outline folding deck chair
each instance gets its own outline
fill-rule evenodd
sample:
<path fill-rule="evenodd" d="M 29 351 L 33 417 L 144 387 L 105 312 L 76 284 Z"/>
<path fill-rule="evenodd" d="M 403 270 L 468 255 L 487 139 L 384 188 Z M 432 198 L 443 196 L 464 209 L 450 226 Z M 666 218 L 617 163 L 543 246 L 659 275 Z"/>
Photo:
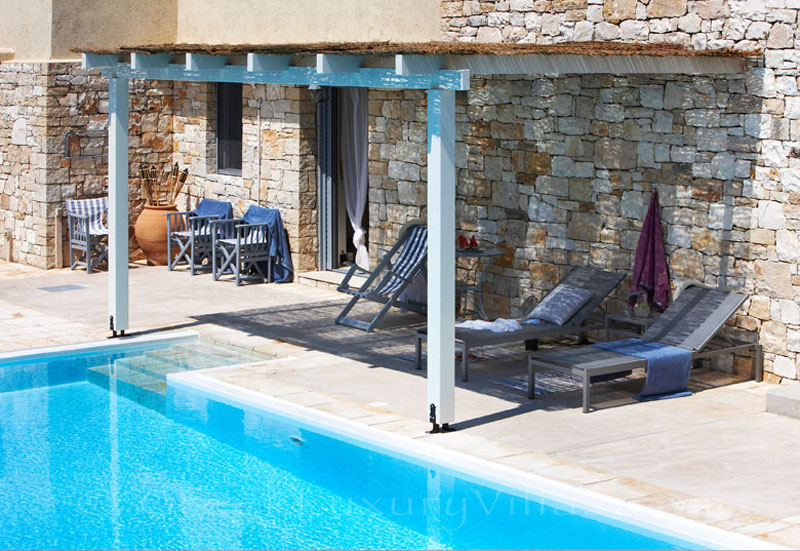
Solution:
<path fill-rule="evenodd" d="M 573 267 L 559 283 L 593 291 L 593 296 L 563 325 L 545 322 L 534 325 L 525 325 L 518 331 L 500 333 L 460 328 L 455 328 L 455 341 L 456 349 L 461 351 L 462 381 L 469 381 L 469 358 L 471 349 L 484 346 L 525 342 L 527 348 L 535 349 L 540 338 L 577 334 L 581 336 L 590 331 L 605 329 L 604 319 L 592 317 L 596 310 L 602 310 L 602 304 L 606 298 L 619 284 L 627 274 L 583 267 Z M 416 331 L 416 369 L 422 369 L 422 341 L 427 340 L 427 328 Z"/>
<path fill-rule="evenodd" d="M 260 280 L 260 282 L 271 282 L 274 256 L 274 250 L 269 224 L 265 220 L 269 210 L 273 210 L 252 205 L 241 219 L 213 220 L 210 224 L 212 239 L 212 260 L 213 280 L 218 280 L 225 272 L 232 272 L 237 286 L 248 280 Z"/>
<path fill-rule="evenodd" d="M 756 338 L 753 342 L 736 341 L 723 334 L 725 343 L 712 346 L 711 341 L 723 328 L 726 322 L 738 309 L 746 299 L 746 295 L 723 292 L 698 286 L 690 286 L 667 308 L 642 336 L 643 340 L 691 350 L 693 360 L 748 350 L 754 350 L 755 380 L 762 380 L 763 369 L 761 347 Z M 594 377 L 611 375 L 639 368 L 647 369 L 647 360 L 600 348 L 588 346 L 570 349 L 564 349 L 530 356 L 528 362 L 528 397 L 534 399 L 536 369 L 540 368 L 557 370 L 574 376 L 582 380 L 583 394 L 583 413 L 590 412 L 590 386 Z"/>
<path fill-rule="evenodd" d="M 168 233 L 167 246 L 168 269 L 172 271 L 178 264 L 189 264 L 191 275 L 195 275 L 199 270 L 211 270 L 212 240 L 210 224 L 211 220 L 228 219 L 232 217 L 232 203 L 210 199 L 202 199 L 195 210 L 167 214 L 167 229 Z M 172 252 L 174 247 L 178 247 L 178 252 L 174 257 Z M 205 260 L 210 263 L 206 266 L 202 265 Z"/>
<path fill-rule="evenodd" d="M 337 290 L 353 297 L 334 321 L 337 324 L 345 325 L 371 332 L 393 305 L 394 306 L 421 313 L 426 313 L 426 305 L 409 300 L 400 302 L 399 298 L 405 289 L 425 267 L 427 256 L 427 226 L 416 224 L 408 226 L 400 236 L 397 242 L 381 261 L 360 288 L 351 288 L 349 282 L 358 268 L 354 263 L 349 270 Z M 367 322 L 347 317 L 360 298 L 385 304 L 371 321 Z"/>
<path fill-rule="evenodd" d="M 95 267 L 108 257 L 107 242 L 108 230 L 104 223 L 103 218 L 108 209 L 108 197 L 78 200 L 66 200 L 66 210 L 68 219 L 70 258 L 71 270 L 81 265 L 86 267 L 87 274 L 91 274 Z"/>

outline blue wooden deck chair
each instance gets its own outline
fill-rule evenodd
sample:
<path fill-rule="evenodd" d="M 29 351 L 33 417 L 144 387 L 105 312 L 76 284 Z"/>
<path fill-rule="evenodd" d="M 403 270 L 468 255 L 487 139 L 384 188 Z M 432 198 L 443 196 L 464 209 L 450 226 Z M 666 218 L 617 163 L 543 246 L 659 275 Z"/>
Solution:
<path fill-rule="evenodd" d="M 233 273 L 237 287 L 247 280 L 257 280 L 261 282 L 271 282 L 275 252 L 268 219 L 272 210 L 252 205 L 241 219 L 215 220 L 210 223 L 212 238 L 212 261 L 213 277 L 216 282 L 224 273 Z"/>
<path fill-rule="evenodd" d="M 214 220 L 228 219 L 232 218 L 232 205 L 228 202 L 209 199 L 202 199 L 195 210 L 167 214 L 167 227 L 168 233 L 167 248 L 168 268 L 171 272 L 179 264 L 189 264 L 191 276 L 201 270 L 212 270 L 211 266 L 213 246 L 210 223 Z M 178 250 L 177 254 L 173 255 L 174 248 Z M 202 265 L 205 260 L 208 264 Z"/>
<path fill-rule="evenodd" d="M 66 200 L 66 209 L 68 220 L 70 256 L 70 268 L 74 270 L 78 266 L 85 266 L 87 273 L 91 274 L 95 267 L 108 257 L 107 242 L 108 230 L 103 219 L 108 209 L 108 197 L 78 200 Z"/>
<path fill-rule="evenodd" d="M 393 305 L 421 313 L 426 313 L 426 304 L 406 300 L 401 303 L 398 299 L 406 288 L 425 267 L 427 259 L 428 246 L 428 233 L 427 226 L 415 224 L 406 228 L 396 243 L 359 289 L 350 287 L 349 282 L 358 268 L 356 264 L 352 266 L 337 290 L 353 297 L 337 317 L 334 323 L 349 326 L 371 332 Z M 360 299 L 364 299 L 385 304 L 370 322 L 361 321 L 347 316 Z"/>

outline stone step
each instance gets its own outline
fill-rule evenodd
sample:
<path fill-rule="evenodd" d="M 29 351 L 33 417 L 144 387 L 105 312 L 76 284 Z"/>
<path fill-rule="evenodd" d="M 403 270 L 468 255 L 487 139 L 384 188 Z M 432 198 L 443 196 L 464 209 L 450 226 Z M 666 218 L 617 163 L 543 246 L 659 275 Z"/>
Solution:
<path fill-rule="evenodd" d="M 800 383 L 796 383 L 789 385 L 783 385 L 766 390 L 766 411 L 772 413 L 800 419 Z"/>
<path fill-rule="evenodd" d="M 333 271 L 317 271 L 298 274 L 297 282 L 304 285 L 335 291 L 345 277 L 344 273 Z M 366 281 L 366 276 L 355 275 L 349 282 L 350 286 L 358 288 Z"/>
<path fill-rule="evenodd" d="M 163 413 L 166 408 L 166 381 L 125 367 L 98 366 L 87 370 L 87 381 L 109 391 L 114 387 L 117 394 L 147 407 Z"/>

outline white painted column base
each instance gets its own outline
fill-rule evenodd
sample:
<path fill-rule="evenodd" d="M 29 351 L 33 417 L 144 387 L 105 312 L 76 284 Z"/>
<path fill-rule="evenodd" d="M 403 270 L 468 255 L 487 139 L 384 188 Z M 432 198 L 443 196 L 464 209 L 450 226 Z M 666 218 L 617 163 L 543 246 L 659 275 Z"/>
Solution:
<path fill-rule="evenodd" d="M 109 234 L 108 238 L 109 254 L 109 327 L 115 337 L 119 331 L 122 335 L 129 327 L 128 248 L 129 224 L 129 192 L 128 188 L 129 158 L 128 152 L 129 98 L 129 80 L 125 78 L 109 78 L 109 176 L 108 185 L 109 203 L 108 220 Z"/>
<path fill-rule="evenodd" d="M 427 195 L 428 229 L 428 248 L 427 371 L 429 417 L 434 431 L 447 430 L 454 419 L 455 365 L 454 352 L 455 292 L 455 92 L 447 90 L 428 90 L 428 169 Z"/>

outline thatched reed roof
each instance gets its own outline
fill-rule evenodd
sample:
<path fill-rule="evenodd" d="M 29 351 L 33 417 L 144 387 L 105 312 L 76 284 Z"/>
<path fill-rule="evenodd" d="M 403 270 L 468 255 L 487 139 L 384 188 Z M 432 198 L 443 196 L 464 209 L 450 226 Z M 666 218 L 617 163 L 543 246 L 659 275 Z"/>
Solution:
<path fill-rule="evenodd" d="M 520 43 L 468 43 L 446 42 L 408 43 L 378 42 L 358 42 L 352 43 L 264 44 L 260 45 L 246 44 L 239 45 L 217 44 L 157 44 L 108 48 L 75 48 L 74 51 L 96 54 L 159 53 L 183 54 L 188 53 L 201 53 L 215 55 L 239 55 L 250 53 L 285 55 L 322 54 L 343 54 L 376 56 L 402 54 L 441 55 L 488 55 L 511 56 L 541 54 L 548 55 L 629 56 L 653 56 L 657 57 L 680 56 L 749 57 L 760 55 L 761 52 L 726 49 L 700 50 L 667 44 L 649 44 L 610 42 L 569 42 L 549 45 Z"/>

